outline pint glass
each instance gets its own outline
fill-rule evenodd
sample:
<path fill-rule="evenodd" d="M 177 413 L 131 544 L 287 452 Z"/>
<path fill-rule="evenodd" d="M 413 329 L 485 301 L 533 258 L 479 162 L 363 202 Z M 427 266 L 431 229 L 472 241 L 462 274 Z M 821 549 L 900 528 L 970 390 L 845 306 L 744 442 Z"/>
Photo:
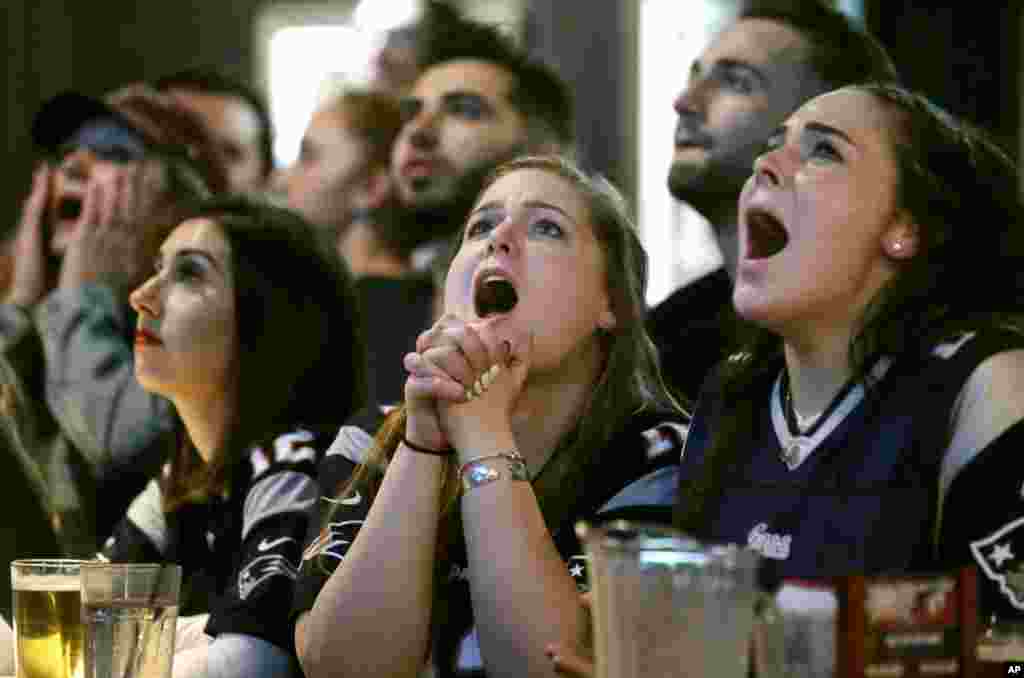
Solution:
<path fill-rule="evenodd" d="M 588 557 L 594 621 L 594 644 L 597 678 L 747 678 L 756 593 L 757 556 L 750 551 L 732 546 L 706 546 L 670 528 L 616 521 L 601 527 L 577 526 Z"/>
<path fill-rule="evenodd" d="M 13 560 L 11 567 L 16 674 L 18 678 L 82 678 L 83 630 L 80 613 L 80 568 L 83 561 L 64 559 Z"/>

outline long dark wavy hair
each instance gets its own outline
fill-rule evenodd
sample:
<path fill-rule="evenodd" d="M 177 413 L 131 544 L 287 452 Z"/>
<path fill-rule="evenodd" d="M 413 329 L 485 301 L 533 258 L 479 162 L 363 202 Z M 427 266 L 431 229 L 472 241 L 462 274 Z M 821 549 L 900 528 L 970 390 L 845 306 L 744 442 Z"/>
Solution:
<path fill-rule="evenodd" d="M 348 273 L 338 255 L 322 243 L 312 226 L 294 212 L 241 198 L 223 198 L 200 204 L 188 218 L 209 218 L 220 227 L 230 246 L 230 265 L 233 273 L 238 344 L 232 371 L 237 376 L 232 394 L 236 404 L 228 433 L 208 463 L 203 463 L 179 421 L 178 445 L 164 482 L 165 511 L 222 493 L 230 487 L 231 474 L 239 461 L 253 446 L 266 447 L 276 435 L 300 426 L 313 430 L 333 431 L 365 403 L 367 384 L 366 353 L 357 303 Z"/>
<path fill-rule="evenodd" d="M 501 177 L 515 171 L 534 169 L 552 173 L 568 181 L 587 203 L 589 222 L 603 251 L 606 271 L 605 285 L 617 326 L 601 335 L 606 362 L 573 431 L 560 442 L 542 471 L 531 481 L 547 526 L 560 525 L 587 488 L 587 479 L 603 462 L 615 466 L 614 450 L 606 450 L 611 439 L 637 413 L 650 407 L 668 411 L 680 409 L 668 392 L 661 377 L 655 348 L 644 327 L 647 258 L 621 196 L 606 180 L 589 177 L 564 158 L 553 156 L 524 156 L 498 167 L 485 184 L 484 190 Z M 366 483 L 374 494 L 405 430 L 406 417 L 404 407 L 391 414 L 378 433 L 368 458 L 338 496 L 344 496 L 353 486 Z M 456 463 L 447 463 L 443 490 L 439 553 L 442 557 L 451 543 L 462 537 L 457 509 L 458 483 Z"/>
<path fill-rule="evenodd" d="M 846 88 L 869 93 L 889 114 L 888 134 L 897 166 L 896 200 L 919 227 L 918 250 L 868 304 L 849 345 L 849 361 L 854 377 L 863 383 L 870 395 L 872 385 L 868 372 L 877 356 L 913 360 L 925 356 L 937 342 L 958 333 L 994 326 L 1021 328 L 1020 314 L 1024 306 L 1024 237 L 1017 168 L 1011 159 L 978 128 L 958 120 L 919 94 L 892 84 L 865 84 Z M 683 485 L 675 522 L 680 528 L 698 536 L 706 536 L 732 469 L 744 463 L 747 451 L 740 441 L 747 440 L 764 403 L 749 398 L 751 385 L 776 375 L 784 363 L 782 338 L 760 329 L 743 350 L 718 367 L 721 387 L 720 409 L 711 416 L 712 443 L 701 470 Z"/>

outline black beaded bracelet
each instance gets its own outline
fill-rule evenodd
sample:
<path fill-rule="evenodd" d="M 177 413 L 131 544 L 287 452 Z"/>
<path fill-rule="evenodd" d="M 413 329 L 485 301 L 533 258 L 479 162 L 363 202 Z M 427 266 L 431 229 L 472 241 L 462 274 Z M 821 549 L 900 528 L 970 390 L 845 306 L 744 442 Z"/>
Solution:
<path fill-rule="evenodd" d="M 454 452 L 454 448 L 449 447 L 441 450 L 436 450 L 420 446 L 413 443 L 403 436 L 402 442 L 405 446 L 414 451 L 435 456 L 451 456 Z"/>

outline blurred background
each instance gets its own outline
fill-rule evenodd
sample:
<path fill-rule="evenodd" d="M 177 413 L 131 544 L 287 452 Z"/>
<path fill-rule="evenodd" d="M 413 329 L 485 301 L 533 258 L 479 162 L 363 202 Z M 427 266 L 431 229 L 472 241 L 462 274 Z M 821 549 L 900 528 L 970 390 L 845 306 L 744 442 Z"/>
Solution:
<path fill-rule="evenodd" d="M 4 0 L 0 9 L 6 56 L 0 75 L 7 100 L 0 110 L 0 125 L 8 153 L 0 196 L 10 230 L 28 186 L 33 153 L 28 135 L 32 115 L 44 99 L 67 87 L 98 95 L 125 82 L 153 78 L 191 66 L 214 66 L 259 86 L 268 96 L 277 133 L 276 162 L 283 167 L 293 162 L 300 137 L 319 94 L 334 84 L 365 79 L 380 51 L 380 34 L 413 18 L 416 0 L 179 0 L 170 3 L 153 0 Z M 451 0 L 469 16 L 499 24 L 556 67 L 575 88 L 581 155 L 586 165 L 609 176 L 633 199 L 652 260 L 651 303 L 709 266 L 717 256 L 698 218 L 670 200 L 664 184 L 675 117 L 670 104 L 685 80 L 690 62 L 732 4 L 729 0 Z M 1016 157 L 1020 146 L 1021 2 L 954 2 L 944 8 L 926 0 L 837 0 L 836 5 L 861 21 L 887 46 L 906 81 L 953 111 L 991 130 Z"/>

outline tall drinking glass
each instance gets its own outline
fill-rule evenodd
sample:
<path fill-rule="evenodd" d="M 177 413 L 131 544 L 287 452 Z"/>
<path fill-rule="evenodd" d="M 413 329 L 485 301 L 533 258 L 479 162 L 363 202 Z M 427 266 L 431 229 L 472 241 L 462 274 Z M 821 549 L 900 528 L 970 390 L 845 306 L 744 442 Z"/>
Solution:
<path fill-rule="evenodd" d="M 598 678 L 746 678 L 756 598 L 756 554 L 733 546 L 706 546 L 670 528 L 616 521 L 600 527 L 577 526 L 588 557 L 593 610 L 595 658 Z"/>
<path fill-rule="evenodd" d="M 90 561 L 81 568 L 82 618 L 85 629 L 85 678 L 169 678 L 171 674 L 180 588 L 181 567 L 173 564 L 120 564 Z"/>
<path fill-rule="evenodd" d="M 80 614 L 80 568 L 84 561 L 67 559 L 25 559 L 12 561 L 11 569 L 16 674 L 18 678 L 81 678 L 83 669 L 83 630 Z"/>

